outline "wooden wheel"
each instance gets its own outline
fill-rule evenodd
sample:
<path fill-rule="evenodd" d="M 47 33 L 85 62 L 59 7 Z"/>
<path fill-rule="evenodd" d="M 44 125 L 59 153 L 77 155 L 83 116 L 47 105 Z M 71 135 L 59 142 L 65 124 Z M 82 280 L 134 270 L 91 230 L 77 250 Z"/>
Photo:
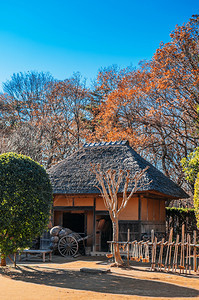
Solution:
<path fill-rule="evenodd" d="M 59 241 L 58 245 L 58 249 L 61 255 L 65 257 L 66 256 L 75 256 L 78 251 L 78 243 L 76 239 L 72 236 L 70 235 L 69 235 L 62 237 Z"/>

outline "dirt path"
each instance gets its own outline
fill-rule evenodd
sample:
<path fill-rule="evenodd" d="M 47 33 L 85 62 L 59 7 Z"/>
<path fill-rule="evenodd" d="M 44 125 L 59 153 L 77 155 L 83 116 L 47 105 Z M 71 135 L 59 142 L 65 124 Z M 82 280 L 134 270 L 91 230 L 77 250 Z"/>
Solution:
<path fill-rule="evenodd" d="M 130 270 L 117 268 L 111 268 L 111 273 L 103 274 L 93 274 L 80 272 L 80 268 L 103 268 L 108 269 L 111 267 L 104 260 L 92 258 L 84 258 L 69 260 L 55 256 L 52 263 L 43 263 L 37 262 L 25 263 L 21 263 L 16 270 L 10 266 L 1 270 L 0 275 L 0 299 L 24 300 L 35 299 L 122 299 L 199 299 L 199 276 L 184 276 L 155 272 L 148 272 L 146 267 L 139 265 Z"/>

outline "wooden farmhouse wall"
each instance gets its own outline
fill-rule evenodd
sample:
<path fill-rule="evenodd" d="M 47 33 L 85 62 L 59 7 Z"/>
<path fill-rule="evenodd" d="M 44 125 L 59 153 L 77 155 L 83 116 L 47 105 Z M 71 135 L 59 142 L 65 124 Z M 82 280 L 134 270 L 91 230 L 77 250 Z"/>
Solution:
<path fill-rule="evenodd" d="M 92 237 L 87 240 L 87 246 L 92 246 L 94 251 L 107 251 L 107 240 L 111 240 L 112 227 L 108 212 L 104 204 L 102 197 L 98 195 L 68 195 L 64 194 L 62 195 L 54 195 L 54 206 L 53 221 L 54 225 L 59 225 L 70 228 L 75 231 L 79 231 L 88 235 L 92 235 Z M 155 230 L 156 234 L 165 234 L 165 199 L 160 198 L 142 194 L 135 194 L 133 198 L 128 203 L 124 211 L 120 214 L 119 219 L 120 240 L 127 240 L 127 232 L 130 228 L 131 235 L 131 239 L 140 239 L 145 234 L 150 234 L 151 228 Z"/>

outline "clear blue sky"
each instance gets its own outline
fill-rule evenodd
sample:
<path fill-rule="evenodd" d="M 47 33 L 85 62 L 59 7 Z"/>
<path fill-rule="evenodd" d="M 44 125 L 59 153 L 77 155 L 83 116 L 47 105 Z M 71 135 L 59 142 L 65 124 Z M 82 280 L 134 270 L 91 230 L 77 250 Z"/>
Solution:
<path fill-rule="evenodd" d="M 181 25 L 189 19 L 192 14 L 199 14 L 199 2 L 195 0 L 140 1 L 130 0 L 69 0 L 40 0 L 24 1 L 0 0 L 0 91 L 1 84 L 11 77 L 13 73 L 35 70 L 40 71 L 49 71 L 56 79 L 64 79 L 71 76 L 75 72 L 80 71 L 83 76 L 89 79 L 95 77 L 99 68 L 115 64 L 124 67 L 131 64 L 136 66 L 139 61 L 151 58 L 161 41 L 166 42 L 170 40 L 169 34 L 174 29 L 176 24 Z"/>

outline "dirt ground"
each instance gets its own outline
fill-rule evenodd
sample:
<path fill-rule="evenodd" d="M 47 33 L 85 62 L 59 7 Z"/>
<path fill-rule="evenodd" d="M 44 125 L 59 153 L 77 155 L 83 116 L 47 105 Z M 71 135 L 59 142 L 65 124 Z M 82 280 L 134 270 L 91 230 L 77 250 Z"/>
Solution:
<path fill-rule="evenodd" d="M 149 272 L 148 268 L 145 264 L 135 263 L 130 269 L 110 267 L 110 263 L 107 263 L 107 258 L 95 257 L 80 257 L 73 259 L 64 258 L 59 256 L 53 256 L 53 261 L 42 263 L 40 259 L 35 259 L 28 262 L 23 261 L 19 263 L 17 269 L 13 268 L 12 264 L 0 269 L 0 299 L 5 300 L 10 299 L 15 300 L 46 299 L 50 300 L 65 299 L 154 299 L 199 299 L 199 275 L 181 275 L 169 273 L 157 272 Z M 110 269 L 111 272 L 105 274 L 80 272 L 80 268 L 102 269 Z"/>

